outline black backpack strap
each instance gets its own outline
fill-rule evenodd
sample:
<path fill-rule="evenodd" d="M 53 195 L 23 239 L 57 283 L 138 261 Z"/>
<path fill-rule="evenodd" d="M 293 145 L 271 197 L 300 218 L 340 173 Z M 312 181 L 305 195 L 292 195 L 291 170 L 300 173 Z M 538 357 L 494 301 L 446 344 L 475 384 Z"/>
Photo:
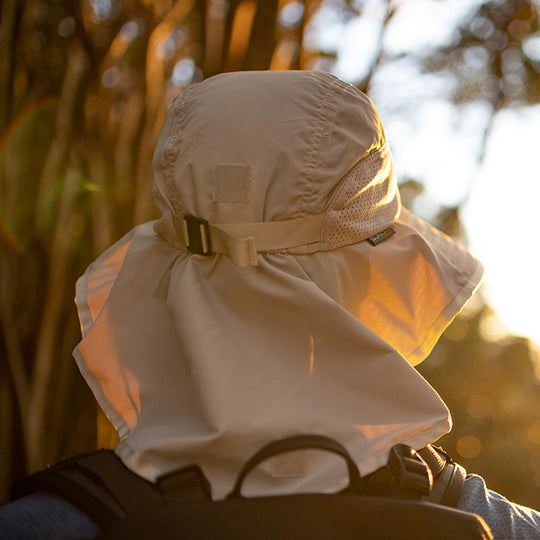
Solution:
<path fill-rule="evenodd" d="M 211 501 L 211 486 L 201 470 L 198 466 L 192 465 L 172 472 L 162 476 L 158 479 L 157 484 L 159 490 L 167 506 L 171 506 L 198 501 Z"/>
<path fill-rule="evenodd" d="M 131 471 L 126 467 L 113 451 L 105 451 L 88 455 L 77 462 L 78 466 L 84 470 L 87 476 L 95 478 L 106 490 L 118 503 L 122 508 L 124 515 L 130 515 L 143 511 L 150 507 L 163 504 L 161 495 L 152 484 Z"/>
<path fill-rule="evenodd" d="M 151 483 L 129 470 L 112 450 L 100 450 L 71 458 L 20 480 L 15 485 L 11 493 L 11 500 L 23 497 L 40 490 L 54 493 L 69 501 L 83 511 L 103 529 L 107 529 L 116 522 L 149 510 L 187 501 L 210 500 L 210 490 L 209 485 L 199 468 L 195 466 L 185 468 L 165 476 L 156 484 Z"/>
<path fill-rule="evenodd" d="M 119 502 L 105 487 L 100 477 L 90 472 L 78 464 L 93 456 L 102 463 L 109 461 L 114 462 L 115 456 L 111 451 L 101 450 L 94 452 L 74 457 L 54 465 L 42 471 L 37 472 L 16 482 L 10 494 L 11 501 L 39 491 L 46 491 L 61 496 L 82 510 L 101 527 L 106 527 L 125 516 L 125 511 Z"/>

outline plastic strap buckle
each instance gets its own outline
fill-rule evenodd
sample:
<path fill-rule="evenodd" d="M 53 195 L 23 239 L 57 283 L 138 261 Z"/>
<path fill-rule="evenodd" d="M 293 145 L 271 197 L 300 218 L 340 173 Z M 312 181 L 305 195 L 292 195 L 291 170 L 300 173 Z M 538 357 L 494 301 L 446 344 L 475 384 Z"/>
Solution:
<path fill-rule="evenodd" d="M 184 236 L 188 250 L 196 254 L 208 256 L 212 254 L 210 238 L 209 225 L 207 220 L 186 214 L 183 219 Z"/>
<path fill-rule="evenodd" d="M 409 446 L 404 444 L 396 444 L 391 448 L 388 459 L 388 466 L 395 476 L 397 483 L 397 495 L 407 498 L 411 498 L 418 497 L 430 494 L 433 484 L 433 476 L 431 470 L 427 464 L 417 452 Z"/>

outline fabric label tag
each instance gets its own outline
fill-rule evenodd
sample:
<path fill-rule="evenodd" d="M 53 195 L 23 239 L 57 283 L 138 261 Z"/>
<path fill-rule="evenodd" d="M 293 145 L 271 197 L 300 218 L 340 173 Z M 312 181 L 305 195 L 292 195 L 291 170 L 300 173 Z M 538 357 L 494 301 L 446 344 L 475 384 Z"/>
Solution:
<path fill-rule="evenodd" d="M 395 230 L 391 227 L 389 227 L 384 230 L 368 238 L 367 239 L 369 243 L 373 246 L 375 246 L 383 242 L 392 236 L 395 232 Z"/>
<path fill-rule="evenodd" d="M 273 478 L 295 478 L 307 476 L 307 458 L 309 450 L 298 450 L 271 457 L 267 461 L 271 474 Z"/>

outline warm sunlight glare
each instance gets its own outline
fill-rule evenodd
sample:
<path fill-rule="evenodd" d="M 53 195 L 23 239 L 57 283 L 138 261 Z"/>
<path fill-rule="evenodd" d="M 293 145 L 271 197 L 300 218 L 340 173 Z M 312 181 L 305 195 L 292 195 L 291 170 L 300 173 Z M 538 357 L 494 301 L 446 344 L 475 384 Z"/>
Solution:
<path fill-rule="evenodd" d="M 310 352 L 310 364 L 309 370 L 311 376 L 313 374 L 314 366 L 314 340 L 312 335 L 309 336 Z"/>
<path fill-rule="evenodd" d="M 538 311 L 540 303 L 540 288 L 537 283 L 540 270 L 540 252 L 538 248 L 537 225 L 540 200 L 540 183 L 538 179 L 538 126 L 540 122 L 540 106 L 520 110 L 501 111 L 496 118 L 487 151 L 486 159 L 473 186 L 463 217 L 472 250 L 482 261 L 486 269 L 484 290 L 502 321 L 511 332 L 527 336 L 540 345 L 540 329 Z"/>

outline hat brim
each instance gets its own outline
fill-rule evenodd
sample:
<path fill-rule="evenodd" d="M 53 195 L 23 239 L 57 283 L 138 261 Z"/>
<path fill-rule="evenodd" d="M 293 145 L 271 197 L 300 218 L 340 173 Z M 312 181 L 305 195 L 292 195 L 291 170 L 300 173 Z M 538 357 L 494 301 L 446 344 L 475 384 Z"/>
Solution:
<path fill-rule="evenodd" d="M 366 241 L 342 247 L 335 250 L 315 253 L 305 256 L 297 256 L 298 261 L 309 277 L 324 291 L 366 325 L 415 366 L 427 357 L 443 332 L 468 301 L 481 281 L 484 272 L 482 264 L 461 245 L 448 236 L 402 207 L 399 217 L 392 226 L 395 233 L 387 241 L 375 246 Z"/>
<path fill-rule="evenodd" d="M 419 448 L 447 432 L 451 425 L 447 409 L 437 395 L 410 365 L 421 360 L 476 287 L 482 274 L 481 265 L 460 246 L 405 210 L 393 227 L 396 234 L 377 247 L 364 242 L 310 255 L 260 254 L 260 265 L 240 268 L 222 255 L 203 257 L 176 250 L 155 233 L 152 222 L 135 228 L 94 262 L 77 284 L 76 299 L 84 337 L 74 353 L 80 368 L 106 414 L 118 430 L 121 441 L 116 450 L 128 466 L 149 480 L 196 459 L 204 469 L 218 498 L 225 495 L 246 457 L 269 440 L 297 433 L 325 433 L 346 445 L 365 475 L 384 464 L 389 447 L 400 441 Z M 302 477 L 287 486 L 293 491 L 310 487 Z M 315 475 L 314 487 L 325 485 L 328 470 Z M 268 477 L 262 473 L 257 485 L 268 486 Z"/>

